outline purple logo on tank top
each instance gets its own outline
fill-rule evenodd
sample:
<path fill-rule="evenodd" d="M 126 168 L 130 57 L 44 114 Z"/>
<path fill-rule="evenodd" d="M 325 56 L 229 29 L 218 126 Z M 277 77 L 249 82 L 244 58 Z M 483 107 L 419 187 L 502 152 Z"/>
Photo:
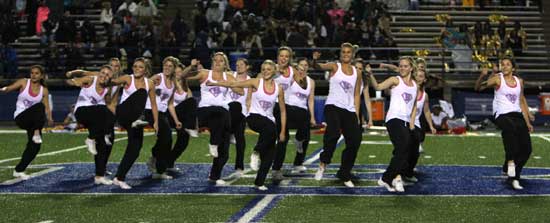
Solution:
<path fill-rule="evenodd" d="M 229 93 L 231 99 L 234 100 L 236 100 L 240 97 L 242 96 L 240 95 L 239 94 L 232 91 Z"/>
<path fill-rule="evenodd" d="M 512 104 L 516 103 L 517 99 L 517 95 L 515 94 L 507 94 L 505 95 L 508 100 L 512 103 L 514 103 Z"/>
<path fill-rule="evenodd" d="M 214 86 L 216 87 L 211 87 L 209 90 L 210 93 L 215 97 L 216 97 L 222 93 L 220 87 L 218 86 Z"/>
<path fill-rule="evenodd" d="M 91 99 L 91 104 L 93 105 L 97 105 L 98 103 L 98 101 L 94 98 Z"/>
<path fill-rule="evenodd" d="M 86 101 L 86 97 L 82 96 L 79 96 L 77 100 L 80 101 Z"/>
<path fill-rule="evenodd" d="M 260 100 L 259 103 L 263 110 L 266 111 L 271 108 L 273 107 L 273 102 L 266 101 L 262 100 Z"/>
<path fill-rule="evenodd" d="M 281 86 L 285 92 L 289 87 L 289 84 L 285 83 L 281 83 Z"/>
<path fill-rule="evenodd" d="M 341 81 L 339 84 L 346 93 L 350 93 L 353 89 L 353 85 L 350 83 L 346 81 Z"/>
<path fill-rule="evenodd" d="M 306 100 L 308 96 L 299 92 L 298 91 L 295 95 L 296 97 L 302 100 Z"/>
<path fill-rule="evenodd" d="M 402 97 L 404 101 L 408 104 L 413 98 L 414 97 L 410 94 L 405 92 L 401 94 Z"/>
<path fill-rule="evenodd" d="M 165 101 L 169 99 L 170 95 L 168 94 L 162 94 L 160 98 L 162 100 L 160 101 Z"/>
<path fill-rule="evenodd" d="M 23 104 L 25 108 L 28 108 L 32 106 L 32 101 L 26 100 L 27 99 L 23 100 Z"/>

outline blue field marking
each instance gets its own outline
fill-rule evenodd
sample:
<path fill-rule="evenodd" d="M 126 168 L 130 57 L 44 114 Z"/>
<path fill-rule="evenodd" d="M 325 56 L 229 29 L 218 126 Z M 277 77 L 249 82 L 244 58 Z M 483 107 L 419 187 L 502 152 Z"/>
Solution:
<path fill-rule="evenodd" d="M 269 191 L 258 191 L 251 185 L 215 186 L 207 181 L 207 177 L 210 170 L 211 164 L 176 164 L 183 171 L 179 174 L 175 175 L 175 179 L 162 181 L 151 179 L 151 175 L 144 164 L 136 164 L 131 170 L 127 178 L 127 182 L 134 187 L 130 190 L 122 190 L 115 186 L 97 186 L 93 184 L 94 163 L 73 163 L 71 164 L 62 164 L 40 165 L 42 167 L 64 167 L 58 170 L 11 185 L 0 185 L 0 193 L 80 193 L 84 194 L 97 193 L 178 194 L 189 194 L 264 195 L 270 194 L 281 195 L 333 195 L 386 196 L 395 194 L 387 192 L 384 188 L 377 186 L 346 188 L 342 186 L 301 186 L 290 184 L 286 186 L 282 185 L 270 185 L 271 179 L 266 181 Z M 550 195 L 550 168 L 524 168 L 522 184 L 525 189 L 521 191 L 514 191 L 504 183 L 506 178 L 501 175 L 501 167 L 493 166 L 419 166 L 419 183 L 405 187 L 407 195 L 465 195 L 469 196 L 482 195 Z M 380 169 L 385 169 L 387 165 L 356 165 L 355 168 L 377 170 L 371 173 L 357 172 L 357 176 L 364 180 L 376 180 L 381 176 Z M 285 174 L 286 178 L 298 182 L 302 178 L 313 179 L 313 173 Z M 225 166 L 223 174 L 226 176 L 233 172 L 233 168 Z M 336 179 L 335 174 L 325 174 L 324 179 Z M 111 172 L 116 170 L 117 164 L 109 164 L 108 168 Z M 328 169 L 337 169 L 339 165 L 330 165 Z M 314 169 L 317 165 L 309 165 L 308 168 Z"/>

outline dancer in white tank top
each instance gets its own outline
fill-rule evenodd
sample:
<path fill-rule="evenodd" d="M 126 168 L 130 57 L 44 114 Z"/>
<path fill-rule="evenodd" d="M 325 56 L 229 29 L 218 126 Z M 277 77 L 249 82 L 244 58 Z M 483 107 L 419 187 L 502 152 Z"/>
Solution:
<path fill-rule="evenodd" d="M 126 175 L 129 170 L 139 155 L 143 141 L 143 128 L 134 126 L 131 124 L 140 117 L 144 110 L 147 99 L 151 100 L 152 113 L 154 122 L 153 127 L 158 133 L 158 114 L 155 91 L 153 90 L 154 82 L 145 77 L 148 73 L 148 64 L 144 58 L 139 58 L 134 61 L 133 68 L 134 75 L 125 75 L 110 81 L 115 85 L 123 85 L 121 100 L 116 110 L 116 114 L 119 124 L 123 126 L 128 132 L 128 142 L 125 154 L 118 168 L 116 176 L 113 180 L 113 184 L 117 185 L 123 189 L 132 189 L 125 181 Z"/>
<path fill-rule="evenodd" d="M 368 118 L 368 122 L 364 120 L 364 112 L 362 104 L 361 107 L 361 111 L 360 115 L 361 121 L 365 128 L 369 128 L 373 126 L 372 113 L 372 108 L 369 91 L 368 78 L 365 74 L 364 69 L 365 71 L 365 66 L 369 66 L 370 69 L 370 65 L 366 64 L 365 64 L 363 60 L 357 59 L 353 63 L 357 70 L 358 75 L 360 75 L 362 80 L 361 90 L 360 91 L 363 97 L 362 98 L 365 105 L 366 110 Z"/>
<path fill-rule="evenodd" d="M 501 66 L 502 72 L 491 76 L 484 85 L 482 81 L 487 75 L 487 68 L 483 69 L 476 83 L 476 89 L 481 89 L 484 87 L 494 87 L 494 92 L 493 109 L 495 117 L 495 123 L 502 131 L 502 136 L 505 152 L 505 158 L 502 170 L 504 174 L 508 176 L 507 182 L 514 190 L 523 190 L 520 181 L 520 176 L 523 168 L 529 158 L 532 151 L 532 146 L 530 137 L 530 133 L 534 131 L 530 121 L 527 102 L 523 93 L 523 88 L 524 84 L 522 79 L 514 75 L 515 65 L 511 58 L 505 58 L 501 60 Z"/>
<path fill-rule="evenodd" d="M 414 122 L 416 114 L 416 107 L 418 88 L 413 77 L 416 68 L 414 61 L 411 57 L 404 57 L 399 60 L 399 71 L 400 75 L 388 78 L 379 84 L 370 69 L 366 69 L 370 77 L 371 83 L 375 90 L 380 90 L 391 89 L 391 94 L 390 107 L 386 115 L 386 126 L 391 140 L 394 147 L 391 160 L 382 178 L 378 180 L 378 184 L 385 187 L 389 192 L 404 192 L 404 184 L 402 178 L 404 171 L 407 167 L 407 161 L 411 149 L 409 145 L 412 141 L 411 132 L 414 128 Z"/>
<path fill-rule="evenodd" d="M 275 147 L 275 142 L 277 138 L 275 119 L 273 112 L 274 107 L 278 104 L 281 116 L 281 128 L 279 132 L 279 141 L 285 140 L 284 128 L 286 130 L 286 110 L 284 102 L 284 92 L 281 86 L 273 80 L 276 68 L 274 62 L 270 60 L 265 60 L 261 67 L 262 73 L 256 78 L 252 78 L 246 81 L 232 82 L 208 82 L 207 85 L 214 86 L 221 86 L 235 88 L 252 88 L 249 114 L 247 121 L 250 128 L 260 134 L 258 141 L 255 147 L 254 152 L 259 154 L 261 161 L 260 165 L 251 163 L 251 168 L 258 170 L 257 176 L 255 180 L 255 185 L 258 190 L 267 190 L 267 187 L 264 185 L 266 177 L 272 164 Z"/>
<path fill-rule="evenodd" d="M 48 125 L 52 126 L 53 124 L 52 114 L 49 106 L 49 102 L 48 98 L 49 92 L 44 83 L 45 72 L 43 67 L 39 65 L 33 65 L 30 70 L 30 78 L 26 78 L 20 79 L 11 85 L 0 88 L 0 92 L 9 92 L 18 90 L 19 94 L 17 98 L 16 106 L 16 110 L 14 114 L 14 118 L 17 125 L 21 128 L 26 130 L 27 134 L 28 142 L 22 157 L 20 161 L 15 168 L 13 175 L 14 177 L 26 180 L 31 177 L 23 172 L 38 153 L 42 142 L 41 131 L 47 118 Z"/>
<path fill-rule="evenodd" d="M 227 95 L 228 91 L 227 87 L 206 85 L 207 82 L 219 82 L 223 83 L 228 82 L 235 82 L 234 74 L 229 69 L 229 62 L 226 55 L 222 52 L 218 52 L 213 55 L 211 70 L 202 69 L 198 71 L 197 67 L 201 64 L 190 65 L 191 71 L 184 76 L 187 80 L 198 80 L 202 83 L 200 85 L 201 99 L 199 103 L 198 113 L 199 127 L 208 127 L 210 131 L 209 153 L 214 158 L 213 163 L 209 177 L 210 181 L 214 182 L 218 185 L 225 185 L 225 181 L 221 180 L 221 172 L 228 159 L 229 140 L 231 123 L 230 124 L 229 101 Z M 234 88 L 231 90 L 243 95 L 243 90 L 239 88 Z"/>
<path fill-rule="evenodd" d="M 355 53 L 356 47 L 348 43 L 342 43 L 340 51 L 340 60 L 336 63 L 317 64 L 317 60 L 321 57 L 319 52 L 314 52 L 313 57 L 313 68 L 320 70 L 330 71 L 329 88 L 329 92 L 325 104 L 325 118 L 327 125 L 324 137 L 324 148 L 320 158 L 320 164 L 315 176 L 315 180 L 321 180 L 327 165 L 330 164 L 341 131 L 346 141 L 346 148 L 342 152 L 342 163 L 336 176 L 343 181 L 345 186 L 350 187 L 354 187 L 352 180 L 354 177 L 351 172 L 353 168 L 362 137 L 359 124 L 359 115 L 360 93 L 362 82 L 361 76 L 357 72 L 352 63 Z"/>

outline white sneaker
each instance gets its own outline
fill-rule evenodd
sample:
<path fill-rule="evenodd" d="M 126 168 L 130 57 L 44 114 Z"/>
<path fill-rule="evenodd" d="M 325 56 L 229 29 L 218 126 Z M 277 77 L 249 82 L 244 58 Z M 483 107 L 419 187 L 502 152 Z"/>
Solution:
<path fill-rule="evenodd" d="M 230 144 L 236 144 L 236 139 L 234 134 L 231 134 L 230 137 Z"/>
<path fill-rule="evenodd" d="M 149 122 L 139 119 L 138 119 L 134 121 L 131 125 L 132 128 L 143 127 L 149 124 L 147 123 Z"/>
<path fill-rule="evenodd" d="M 346 182 L 345 180 L 344 185 L 349 188 L 354 188 L 355 186 L 351 180 L 347 181 Z"/>
<path fill-rule="evenodd" d="M 109 171 L 105 171 L 105 175 L 112 175 L 112 172 Z"/>
<path fill-rule="evenodd" d="M 260 158 L 258 152 L 254 151 L 253 151 L 250 158 L 251 158 L 250 166 L 253 171 L 257 171 L 259 170 L 260 162 Z"/>
<path fill-rule="evenodd" d="M 423 146 L 422 148 L 422 144 L 419 144 L 419 153 L 423 153 L 424 151 Z"/>
<path fill-rule="evenodd" d="M 155 158 L 151 156 L 148 160 L 146 164 L 148 169 L 151 173 L 156 173 L 156 160 Z"/>
<path fill-rule="evenodd" d="M 390 192 L 394 192 L 396 191 L 395 188 L 383 181 L 381 177 L 377 182 L 379 186 L 383 186 L 384 187 Z"/>
<path fill-rule="evenodd" d="M 293 167 L 293 171 L 298 172 L 303 172 L 307 171 L 307 167 L 303 166 L 305 165 L 301 165 L 299 166 L 295 166 Z"/>
<path fill-rule="evenodd" d="M 31 177 L 24 172 L 18 172 L 14 170 L 13 175 L 13 177 L 20 178 L 22 180 L 27 180 L 31 178 Z"/>
<path fill-rule="evenodd" d="M 512 184 L 513 189 L 517 190 L 521 190 L 524 188 L 520 185 L 519 180 L 514 180 L 513 179 Z"/>
<path fill-rule="evenodd" d="M 218 156 L 218 145 L 213 145 L 209 144 L 209 153 L 212 157 L 217 158 Z"/>
<path fill-rule="evenodd" d="M 165 173 L 160 174 L 158 173 L 153 173 L 152 175 L 152 179 L 168 180 L 174 179 L 173 178 L 173 177 L 168 175 Z"/>
<path fill-rule="evenodd" d="M 123 189 L 127 190 L 133 188 L 125 182 L 124 181 L 120 181 L 116 178 L 114 178 L 112 182 L 113 184 L 118 186 L 122 189 Z"/>
<path fill-rule="evenodd" d="M 326 167 L 319 166 L 319 167 L 315 174 L 314 179 L 318 181 L 320 181 L 322 178 Z"/>
<path fill-rule="evenodd" d="M 85 143 L 87 146 L 89 152 L 93 155 L 97 155 L 96 144 L 95 140 L 87 138 L 86 137 Z"/>
<path fill-rule="evenodd" d="M 514 177 L 516 176 L 515 167 L 515 163 L 513 162 L 509 162 L 507 166 L 508 167 L 507 170 L 507 175 L 510 177 Z"/>
<path fill-rule="evenodd" d="M 305 141 L 300 141 L 295 138 L 294 139 L 295 146 L 296 148 L 296 152 L 302 154 L 304 152 L 303 149 L 303 142 Z"/>
<path fill-rule="evenodd" d="M 112 143 L 110 139 L 110 135 L 105 135 L 104 138 L 105 142 L 107 146 L 112 146 Z"/>
<path fill-rule="evenodd" d="M 260 185 L 262 186 L 255 186 L 255 188 L 261 191 L 265 191 L 269 189 L 264 185 Z"/>
<path fill-rule="evenodd" d="M 35 135 L 32 137 L 32 141 L 37 144 L 41 144 L 42 143 L 42 139 L 40 135 Z"/>
<path fill-rule="evenodd" d="M 113 181 L 108 179 L 109 178 L 103 177 L 95 177 L 94 180 L 94 184 L 98 185 L 102 184 L 100 185 L 112 185 L 113 183 Z"/>
<path fill-rule="evenodd" d="M 283 172 L 280 170 L 273 170 L 272 173 L 272 180 L 278 181 L 282 181 L 284 179 Z"/>
<path fill-rule="evenodd" d="M 176 167 L 170 167 L 172 168 L 167 168 L 166 171 L 175 172 L 179 172 L 182 170 L 180 168 Z"/>
<path fill-rule="evenodd" d="M 415 176 L 409 177 L 404 176 L 404 181 L 413 183 L 417 183 L 418 181 L 418 180 Z"/>
<path fill-rule="evenodd" d="M 227 184 L 226 181 L 222 180 L 223 179 L 219 179 L 215 181 L 216 186 L 225 186 Z"/>
<path fill-rule="evenodd" d="M 190 136 L 195 138 L 199 136 L 198 134 L 198 130 L 192 129 L 184 129 L 184 131 L 186 131 Z"/>
<path fill-rule="evenodd" d="M 397 192 L 403 192 L 405 191 L 403 182 L 401 178 L 400 177 L 396 177 L 392 182 L 392 186 L 394 187 Z"/>

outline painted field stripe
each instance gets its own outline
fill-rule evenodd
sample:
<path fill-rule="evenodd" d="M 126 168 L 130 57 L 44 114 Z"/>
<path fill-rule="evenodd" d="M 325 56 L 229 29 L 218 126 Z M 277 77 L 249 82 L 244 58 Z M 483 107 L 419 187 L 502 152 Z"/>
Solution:
<path fill-rule="evenodd" d="M 543 139 L 548 142 L 550 142 L 550 138 L 542 135 L 539 135 L 537 136 Z"/>
<path fill-rule="evenodd" d="M 38 154 L 37 157 L 50 156 L 68 152 L 75 151 L 81 149 L 87 148 L 86 144 L 81 146 L 78 146 L 70 148 L 60 150 L 44 153 Z M 0 163 L 4 163 L 21 159 L 20 157 L 15 157 L 17 158 L 12 158 L 1 160 L 0 159 Z M 125 140 L 128 138 L 126 137 L 121 137 L 123 138 L 118 138 L 113 141 L 117 142 L 120 141 Z M 145 136 L 149 136 L 155 134 L 153 133 L 147 133 L 143 135 Z"/>
<path fill-rule="evenodd" d="M 46 174 L 52 172 L 63 169 L 65 167 L 50 167 L 50 168 L 37 172 L 28 175 L 31 177 L 31 178 L 41 176 Z M 20 182 L 23 181 L 21 178 L 15 178 L 17 179 L 13 179 L 2 182 L 0 185 L 4 185 L 4 186 L 8 185 L 12 185 Z"/>

